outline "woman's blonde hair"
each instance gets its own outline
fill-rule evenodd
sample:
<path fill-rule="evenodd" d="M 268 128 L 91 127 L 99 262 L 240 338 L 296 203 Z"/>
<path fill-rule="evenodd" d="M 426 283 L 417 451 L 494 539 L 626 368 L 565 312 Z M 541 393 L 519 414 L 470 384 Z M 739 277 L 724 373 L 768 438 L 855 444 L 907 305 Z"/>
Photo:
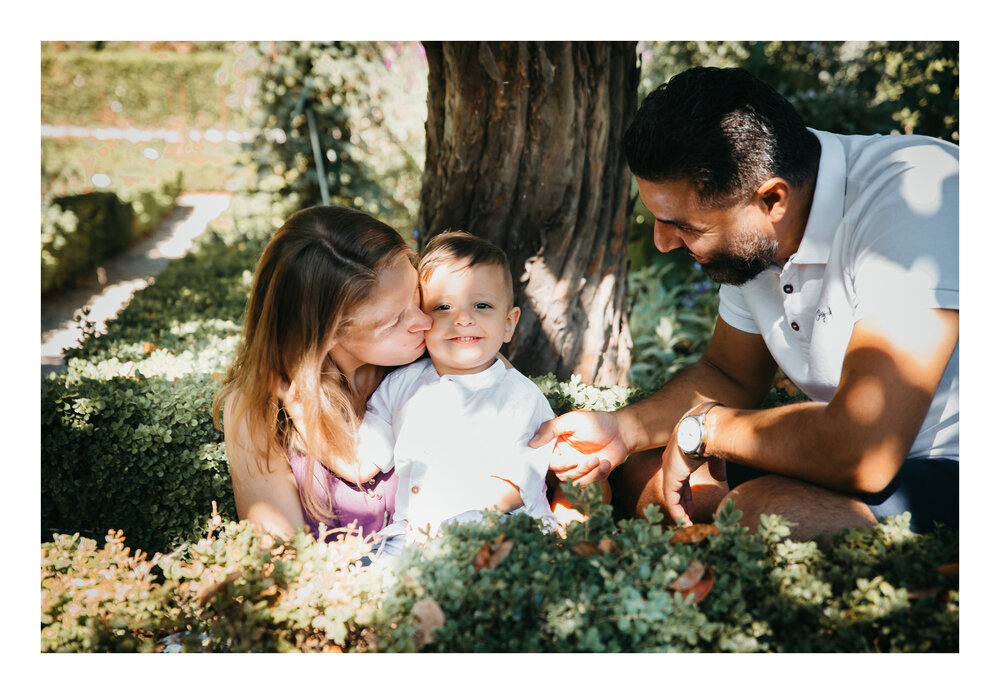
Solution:
<path fill-rule="evenodd" d="M 213 418 L 218 428 L 221 406 L 230 394 L 239 393 L 231 416 L 246 423 L 249 438 L 258 444 L 259 471 L 270 470 L 272 456 L 287 458 L 289 449 L 301 450 L 307 460 L 299 492 L 304 510 L 315 519 L 332 517 L 337 509 L 323 507 L 312 487 L 316 461 L 354 460 L 358 419 L 352 406 L 351 387 L 328 353 L 333 338 L 348 326 L 355 311 L 371 297 L 381 270 L 405 254 L 413 262 L 414 253 L 394 229 L 361 212 L 336 206 L 317 206 L 292 214 L 265 247 L 256 269 L 244 323 L 243 337 L 236 357 L 213 404 Z M 296 401 L 302 405 L 302 417 L 293 424 L 276 395 L 276 387 L 282 382 L 296 385 Z"/>

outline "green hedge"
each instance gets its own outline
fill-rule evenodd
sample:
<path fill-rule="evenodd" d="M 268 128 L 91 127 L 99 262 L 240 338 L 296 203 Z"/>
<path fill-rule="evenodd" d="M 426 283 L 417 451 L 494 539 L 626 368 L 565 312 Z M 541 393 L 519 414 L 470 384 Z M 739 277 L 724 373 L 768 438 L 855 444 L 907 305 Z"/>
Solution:
<path fill-rule="evenodd" d="M 253 65 L 242 65 L 239 55 L 232 51 L 204 51 L 188 54 L 134 50 L 99 51 L 93 50 L 75 50 L 63 51 L 43 50 L 41 57 L 41 119 L 44 124 L 163 127 L 180 125 L 195 128 L 220 127 L 245 128 L 248 122 L 239 101 Z"/>
<path fill-rule="evenodd" d="M 226 523 L 217 515 L 207 536 L 165 557 L 130 552 L 120 534 L 110 534 L 102 549 L 92 540 L 62 534 L 42 546 L 41 650 L 46 651 L 100 652 L 177 650 L 215 652 L 331 651 L 448 652 L 958 652 L 959 603 L 956 538 L 946 535 L 913 535 L 902 517 L 888 520 L 873 529 L 842 531 L 826 547 L 786 540 L 789 529 L 779 518 L 764 516 L 756 533 L 748 533 L 729 504 L 712 525 L 681 531 L 660 526 L 652 506 L 645 518 L 611 522 L 611 507 L 599 505 L 599 490 L 593 485 L 583 495 L 591 518 L 567 526 L 565 537 L 542 533 L 526 514 L 460 526 L 446 525 L 443 536 L 407 549 L 400 558 L 362 568 L 358 561 L 370 548 L 355 535 L 326 545 L 302 533 L 266 545 L 247 523 Z"/>
<path fill-rule="evenodd" d="M 95 268 L 101 261 L 133 241 L 146 235 L 174 207 L 181 188 L 181 178 L 179 174 L 175 180 L 162 183 L 154 187 L 133 187 L 120 198 L 116 193 L 99 191 L 41 200 L 41 292 L 63 288 L 81 275 Z"/>
<path fill-rule="evenodd" d="M 42 540 L 49 540 L 54 532 L 80 532 L 92 538 L 101 537 L 110 528 L 121 529 L 145 550 L 161 551 L 203 533 L 214 499 L 228 519 L 236 517 L 221 435 L 211 423 L 210 403 L 220 385 L 218 379 L 233 358 L 254 266 L 278 218 L 286 212 L 272 209 L 262 197 L 239 196 L 225 215 L 214 223 L 186 257 L 173 261 L 97 336 L 87 324 L 81 346 L 66 351 L 67 371 L 49 375 L 42 383 L 41 415 L 42 429 Z"/>

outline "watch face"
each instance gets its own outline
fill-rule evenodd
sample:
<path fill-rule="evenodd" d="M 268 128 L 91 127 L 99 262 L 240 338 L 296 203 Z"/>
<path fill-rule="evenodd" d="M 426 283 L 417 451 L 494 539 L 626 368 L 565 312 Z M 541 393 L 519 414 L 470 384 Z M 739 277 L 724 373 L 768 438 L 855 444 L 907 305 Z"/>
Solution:
<path fill-rule="evenodd" d="M 687 416 L 680 422 L 677 432 L 677 442 L 682 451 L 686 453 L 695 453 L 701 444 L 701 428 L 696 417 L 691 416 Z"/>

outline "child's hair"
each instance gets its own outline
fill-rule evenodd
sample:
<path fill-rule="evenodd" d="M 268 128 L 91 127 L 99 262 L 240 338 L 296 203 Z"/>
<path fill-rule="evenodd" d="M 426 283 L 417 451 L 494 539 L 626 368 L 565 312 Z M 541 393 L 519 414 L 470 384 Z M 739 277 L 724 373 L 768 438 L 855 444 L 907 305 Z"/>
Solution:
<path fill-rule="evenodd" d="M 467 261 L 464 267 L 471 267 L 481 263 L 498 266 L 501 270 L 508 300 L 511 307 L 514 303 L 512 278 L 507 257 L 504 251 L 489 241 L 465 231 L 447 231 L 433 237 L 424 250 L 417 267 L 420 283 L 425 283 L 439 266 L 456 262 Z"/>

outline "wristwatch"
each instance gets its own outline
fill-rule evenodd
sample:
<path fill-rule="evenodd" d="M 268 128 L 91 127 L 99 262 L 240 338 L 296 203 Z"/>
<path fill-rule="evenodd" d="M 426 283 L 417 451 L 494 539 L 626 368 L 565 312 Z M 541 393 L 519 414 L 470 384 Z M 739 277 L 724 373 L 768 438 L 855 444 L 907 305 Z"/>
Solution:
<path fill-rule="evenodd" d="M 709 457 L 704 454 L 706 433 L 704 423 L 705 418 L 709 410 L 722 403 L 716 402 L 705 402 L 695 407 L 679 421 L 677 429 L 677 445 L 686 456 L 693 458 L 704 458 Z"/>

